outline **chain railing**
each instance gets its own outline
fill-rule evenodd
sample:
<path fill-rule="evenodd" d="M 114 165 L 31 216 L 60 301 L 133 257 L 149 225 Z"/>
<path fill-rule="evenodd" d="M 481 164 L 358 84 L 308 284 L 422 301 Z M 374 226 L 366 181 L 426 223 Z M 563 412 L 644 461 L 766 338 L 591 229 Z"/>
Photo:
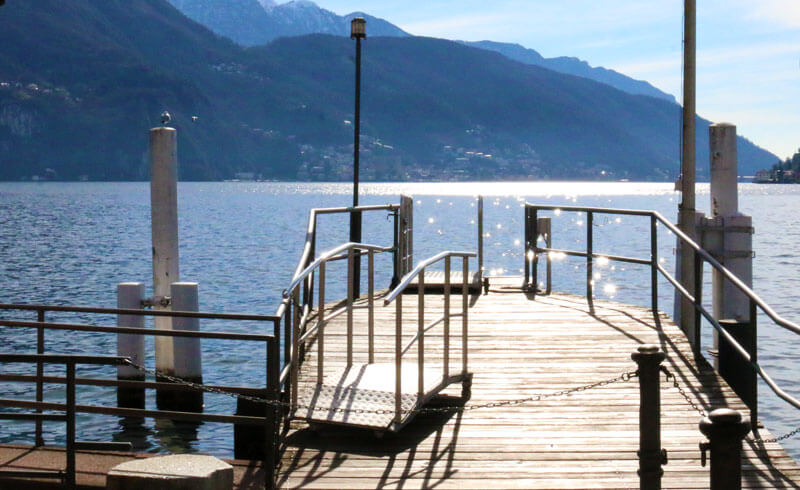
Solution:
<path fill-rule="evenodd" d="M 402 413 L 413 414 L 448 413 L 454 411 L 469 411 L 522 405 L 547 399 L 571 395 L 622 382 L 627 382 L 638 376 L 638 371 L 632 370 L 620 374 L 614 377 L 552 392 L 534 394 L 521 398 L 495 400 L 490 402 L 476 404 L 438 405 L 434 407 L 419 407 L 411 409 L 401 409 Z M 304 409 L 312 409 L 342 413 L 375 414 L 395 414 L 395 409 L 370 409 L 339 407 L 321 407 L 317 405 L 295 404 L 278 399 L 272 399 L 243 394 L 239 392 L 229 391 L 222 388 L 209 386 L 166 374 L 155 369 L 151 369 L 126 359 L 126 364 L 148 375 L 168 379 L 172 382 L 200 391 L 242 399 L 256 403 L 288 410 L 293 408 Z"/>

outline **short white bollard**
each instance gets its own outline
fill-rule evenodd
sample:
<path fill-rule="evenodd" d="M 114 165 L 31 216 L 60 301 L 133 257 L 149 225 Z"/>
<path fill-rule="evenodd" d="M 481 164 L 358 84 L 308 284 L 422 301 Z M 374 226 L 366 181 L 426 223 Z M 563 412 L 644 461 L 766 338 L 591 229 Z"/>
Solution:
<path fill-rule="evenodd" d="M 182 490 L 191 488 L 193 490 L 231 490 L 233 486 L 233 467 L 223 461 L 211 456 L 199 455 L 171 455 L 134 460 L 123 463 L 111 469 L 107 476 L 106 490 Z"/>
<path fill-rule="evenodd" d="M 117 334 L 117 355 L 130 358 L 133 363 L 144 366 L 145 356 L 145 344 L 143 335 L 123 334 Z M 119 309 L 141 309 L 144 296 L 144 283 L 129 282 L 131 283 L 120 283 L 117 288 L 117 305 Z M 145 388 L 118 387 L 117 392 L 118 407 L 145 409 Z M 117 371 L 117 379 L 124 381 L 145 381 L 145 374 L 133 366 L 118 366 Z M 123 327 L 144 328 L 144 315 L 117 315 L 117 325 Z"/>
<path fill-rule="evenodd" d="M 195 383 L 202 383 L 202 364 L 201 343 L 199 338 L 174 337 L 173 344 L 174 376 Z M 199 312 L 198 283 L 180 282 L 171 284 L 170 292 L 172 299 L 172 311 Z M 171 392 L 175 394 L 174 400 L 170 402 L 170 409 L 177 410 L 198 412 L 203 410 L 203 393 L 199 391 L 190 391 L 188 392 Z M 200 330 L 198 318 L 174 317 L 172 321 L 172 329 L 196 332 Z"/>

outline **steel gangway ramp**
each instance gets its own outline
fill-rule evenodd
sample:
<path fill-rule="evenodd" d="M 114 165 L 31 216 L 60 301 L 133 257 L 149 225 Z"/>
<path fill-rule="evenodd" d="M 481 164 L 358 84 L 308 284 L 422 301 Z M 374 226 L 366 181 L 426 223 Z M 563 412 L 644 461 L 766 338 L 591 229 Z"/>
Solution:
<path fill-rule="evenodd" d="M 470 289 L 468 259 L 477 255 L 471 252 L 443 252 L 423 261 L 402 277 L 392 290 L 377 294 L 374 287 L 374 256 L 392 248 L 362 244 L 346 243 L 323 254 L 298 275 L 284 294 L 298 305 L 303 284 L 307 295 L 314 288 L 307 278 L 317 275 L 317 308 L 304 311 L 297 307 L 285 375 L 290 381 L 290 417 L 307 421 L 312 427 L 325 423 L 371 429 L 377 433 L 396 432 L 406 425 L 423 405 L 452 384 L 462 382 L 462 397 L 468 397 L 471 378 L 468 368 L 468 308 Z M 326 267 L 329 262 L 347 259 L 347 299 L 331 305 L 325 303 Z M 354 266 L 360 254 L 368 256 L 368 292 L 357 299 L 354 293 Z M 375 346 L 376 322 L 384 332 L 386 325 L 394 325 L 394 349 L 391 354 L 376 357 Z M 443 266 L 444 271 L 435 271 L 441 287 L 436 289 L 437 305 L 426 304 L 425 271 L 436 266 Z M 404 313 L 404 298 L 416 298 L 413 318 Z M 462 263 L 458 284 L 450 284 L 455 275 L 451 270 L 454 258 Z M 300 366 L 307 372 L 309 363 L 316 363 L 314 379 L 301 379 Z M 326 352 L 331 352 L 336 359 L 345 351 L 345 363 L 327 360 Z M 461 299 L 458 308 L 451 305 L 453 297 Z M 376 300 L 381 302 L 380 315 L 376 317 Z M 457 318 L 458 327 L 451 333 L 451 322 Z M 354 315 L 355 310 L 367 310 L 367 315 Z M 438 342 L 425 344 L 434 333 Z M 329 330 L 329 324 L 340 327 Z"/>

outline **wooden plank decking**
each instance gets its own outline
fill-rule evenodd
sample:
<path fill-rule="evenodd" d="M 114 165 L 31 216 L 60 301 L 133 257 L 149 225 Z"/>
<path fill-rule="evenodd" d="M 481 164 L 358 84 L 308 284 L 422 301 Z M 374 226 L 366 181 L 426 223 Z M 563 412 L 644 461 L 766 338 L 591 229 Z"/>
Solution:
<path fill-rule="evenodd" d="M 514 488 L 543 489 L 638 488 L 638 381 L 619 382 L 566 396 L 495 408 L 472 408 L 493 402 L 523 399 L 539 393 L 550 393 L 609 379 L 636 369 L 629 356 L 640 344 L 658 344 L 668 354 L 665 364 L 698 405 L 707 410 L 727 406 L 745 411 L 744 406 L 706 363 L 695 364 L 686 336 L 665 316 L 655 320 L 649 309 L 597 301 L 593 317 L 584 299 L 567 295 L 538 296 L 534 301 L 514 287 L 520 280 L 503 283 L 494 278 L 489 295 L 471 297 L 469 367 L 474 374 L 471 400 L 459 400 L 461 385 L 453 386 L 429 406 L 452 407 L 443 412 L 423 413 L 401 431 L 378 439 L 369 431 L 339 427 L 312 432 L 304 422 L 295 422 L 287 440 L 279 474 L 279 488 L 337 489 L 398 488 L 448 488 L 469 489 Z M 700 466 L 698 414 L 674 388 L 662 383 L 662 441 L 669 454 L 662 487 L 678 489 L 709 488 L 708 469 Z M 800 468 L 776 443 L 766 444 L 766 452 L 749 438 L 745 443 L 743 464 L 744 488 L 800 488 Z M 394 344 L 393 306 L 376 310 L 377 360 L 389 360 Z M 344 366 L 344 318 L 330 322 L 326 328 L 326 371 Z M 316 370 L 314 346 L 310 346 L 300 379 L 310 390 Z M 426 359 L 441 359 L 441 330 L 434 330 L 426 340 Z M 416 300 L 404 302 L 404 330 L 409 338 L 416 327 Z M 425 310 L 441 310 L 441 296 L 428 295 Z M 363 334 L 356 341 L 356 359 L 367 356 Z M 364 317 L 356 316 L 356 335 L 366 333 Z M 460 351 L 452 352 L 453 369 L 460 365 Z M 460 332 L 460 322 L 453 321 L 453 333 Z M 758 435 L 770 437 L 763 429 Z"/>

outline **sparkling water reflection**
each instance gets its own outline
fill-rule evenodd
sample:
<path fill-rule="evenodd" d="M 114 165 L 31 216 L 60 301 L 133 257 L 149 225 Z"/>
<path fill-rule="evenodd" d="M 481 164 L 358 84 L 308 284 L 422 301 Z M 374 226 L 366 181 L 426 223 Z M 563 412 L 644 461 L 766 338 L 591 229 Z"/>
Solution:
<path fill-rule="evenodd" d="M 146 183 L 0 183 L 0 302 L 115 306 L 115 284 L 126 281 L 151 282 L 150 255 L 149 189 Z M 181 279 L 199 282 L 202 311 L 273 314 L 299 258 L 309 208 L 348 206 L 353 188 L 347 184 L 285 183 L 180 183 Z M 421 259 L 444 249 L 475 250 L 477 237 L 475 196 L 485 195 L 485 267 L 488 274 L 522 274 L 522 207 L 525 201 L 558 206 L 572 205 L 654 209 L 674 220 L 679 197 L 667 183 L 514 183 L 381 183 L 361 185 L 363 204 L 397 203 L 401 193 L 415 196 L 415 258 Z M 800 196 L 800 186 L 741 185 L 741 211 L 752 215 L 756 229 L 755 290 L 787 319 L 800 322 L 800 310 L 793 292 L 800 279 L 800 256 L 793 251 L 800 238 L 800 227 L 795 219 Z M 78 421 L 82 439 L 129 440 L 141 451 L 201 451 L 230 457 L 232 449 L 232 427 L 222 424 L 174 427 L 167 423 L 82 415 Z M 202 343 L 206 383 L 258 386 L 263 382 L 263 348 L 255 353 L 250 345 L 211 341 Z M 642 217 L 594 216 L 594 249 L 596 253 L 649 258 L 649 220 Z M 644 305 L 649 304 L 649 270 L 645 267 L 604 261 L 596 260 L 595 293 L 599 298 Z M 760 362 L 784 388 L 798 397 L 795 337 L 760 317 Z M 115 353 L 114 337 L 83 333 L 48 332 L 48 349 L 53 352 Z M 553 247 L 585 250 L 586 216 L 557 210 L 552 213 Z M 761 416 L 771 432 L 779 434 L 800 425 L 799 413 L 761 387 Z M 584 293 L 585 260 L 552 253 L 555 290 Z M 316 249 L 320 252 L 348 239 L 346 216 L 323 216 L 319 223 L 321 237 Z M 371 213 L 365 216 L 364 242 L 389 245 L 392 222 L 385 213 Z M 30 352 L 36 342 L 34 333 L 0 328 L 6 351 Z M 265 333 L 264 324 L 204 321 L 203 329 Z M 82 387 L 78 403 L 114 404 L 114 393 L 99 387 Z M 6 425 L 0 441 L 28 443 L 33 439 L 31 425 Z M 672 270 L 674 241 L 662 226 L 659 238 L 659 262 Z M 235 400 L 217 395 L 206 395 L 207 411 L 233 414 Z M 62 314 L 49 317 L 55 321 L 116 323 L 113 315 L 99 318 Z M 672 295 L 668 282 L 660 280 L 660 309 L 671 314 Z M 12 383 L 2 386 L 3 396 L 30 395 L 29 386 Z M 388 284 L 391 274 L 390 257 L 380 257 L 376 266 L 382 271 L 378 284 Z M 63 424 L 46 424 L 47 441 L 63 442 Z M 79 373 L 114 377 L 113 368 L 86 367 Z M 63 401 L 63 389 L 50 385 L 45 399 Z M 697 202 L 707 207 L 708 185 L 699 185 Z M 344 284 L 330 285 L 328 296 L 344 295 Z M 800 443 L 793 439 L 786 445 L 795 457 L 800 456 Z M 27 367 L 8 365 L 2 371 L 21 372 Z M 153 365 L 151 340 L 147 343 L 148 362 Z M 344 273 L 332 265 L 329 278 Z M 706 326 L 705 346 L 711 345 L 710 329 Z"/>

